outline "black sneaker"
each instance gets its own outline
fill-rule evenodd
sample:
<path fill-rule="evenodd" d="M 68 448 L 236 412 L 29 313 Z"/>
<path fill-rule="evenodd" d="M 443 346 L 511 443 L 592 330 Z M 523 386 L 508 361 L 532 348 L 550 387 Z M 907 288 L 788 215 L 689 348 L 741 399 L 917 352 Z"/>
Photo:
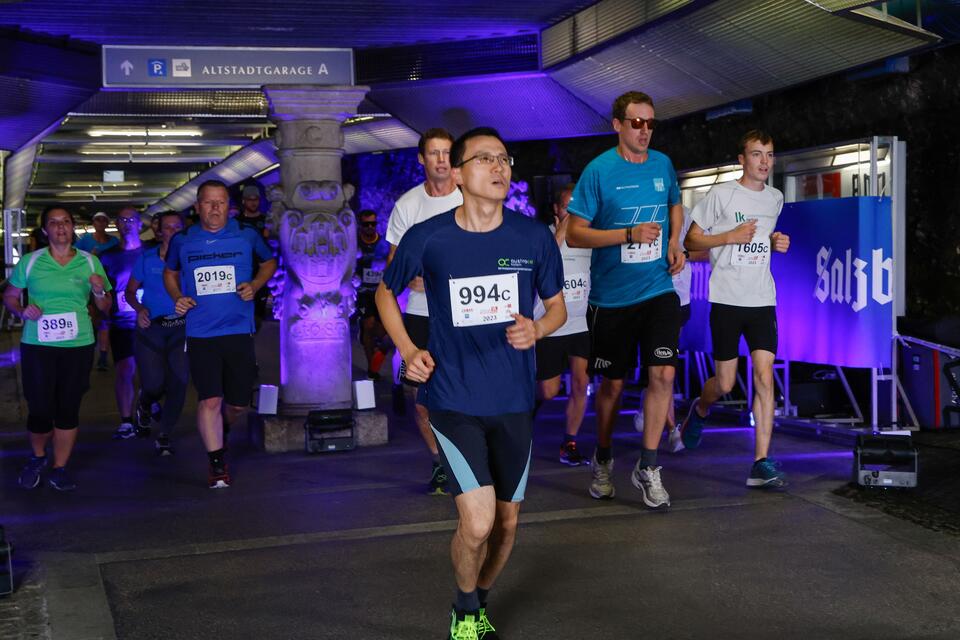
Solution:
<path fill-rule="evenodd" d="M 499 636 L 493 626 L 490 622 L 486 614 L 486 608 L 482 606 L 479 610 L 477 622 L 477 632 L 479 640 L 499 640 Z"/>
<path fill-rule="evenodd" d="M 429 485 L 428 495 L 449 495 L 449 484 L 447 475 L 443 466 L 437 463 L 433 463 L 432 473 Z"/>
<path fill-rule="evenodd" d="M 211 464 L 209 467 L 208 480 L 208 485 L 210 489 L 228 488 L 231 483 L 231 478 L 228 471 L 228 467 L 226 463 L 221 464 L 223 465 L 215 465 Z"/>
<path fill-rule="evenodd" d="M 18 478 L 18 482 L 19 486 L 25 489 L 34 489 L 39 486 L 41 474 L 47 463 L 47 456 L 38 457 L 32 456 L 23 468 Z"/>
<path fill-rule="evenodd" d="M 155 448 L 158 456 L 164 457 L 173 455 L 173 451 L 169 437 L 166 434 L 160 433 L 155 442 Z"/>
<path fill-rule="evenodd" d="M 113 435 L 113 440 L 126 440 L 137 436 L 137 430 L 132 423 L 124 422 L 117 428 Z"/>
<path fill-rule="evenodd" d="M 76 484 L 69 475 L 64 467 L 53 468 L 48 478 L 48 482 L 49 486 L 59 491 L 68 492 L 76 490 L 77 486 Z"/>
<path fill-rule="evenodd" d="M 152 422 L 152 415 L 150 407 L 145 407 L 138 402 L 136 407 L 135 420 L 135 425 L 140 429 L 150 429 Z"/>
<path fill-rule="evenodd" d="M 575 440 L 563 443 L 560 448 L 559 461 L 564 464 L 570 466 L 589 465 L 591 460 L 579 454 Z"/>

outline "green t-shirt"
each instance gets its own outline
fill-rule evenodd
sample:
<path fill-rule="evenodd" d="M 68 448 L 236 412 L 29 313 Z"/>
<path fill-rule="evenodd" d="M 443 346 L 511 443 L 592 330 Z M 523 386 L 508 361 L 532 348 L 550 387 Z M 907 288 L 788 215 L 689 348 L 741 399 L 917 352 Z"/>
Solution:
<path fill-rule="evenodd" d="M 77 347 L 94 343 L 94 334 L 87 307 L 91 292 L 89 278 L 94 272 L 103 278 L 105 289 L 109 291 L 112 287 L 97 256 L 78 250 L 67 266 L 62 266 L 53 259 L 48 248 L 25 254 L 15 266 L 9 281 L 12 286 L 29 291 L 29 303 L 39 307 L 43 313 L 39 321 L 26 320 L 22 340 L 25 344 L 61 347 Z"/>

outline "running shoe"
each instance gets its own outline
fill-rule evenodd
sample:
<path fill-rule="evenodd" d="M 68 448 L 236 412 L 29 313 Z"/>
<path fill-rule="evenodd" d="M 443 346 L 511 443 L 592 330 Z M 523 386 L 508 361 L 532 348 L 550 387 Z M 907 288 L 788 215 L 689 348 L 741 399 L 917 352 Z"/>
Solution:
<path fill-rule="evenodd" d="M 132 423 L 124 422 L 116 430 L 113 435 L 113 440 L 123 440 L 133 438 L 137 436 L 137 431 Z"/>
<path fill-rule="evenodd" d="M 688 449 L 695 449 L 700 445 L 702 438 L 702 432 L 707 418 L 700 416 L 696 409 L 700 399 L 698 396 L 691 404 L 688 414 L 681 427 L 682 444 Z"/>
<path fill-rule="evenodd" d="M 152 421 L 151 408 L 149 407 L 145 407 L 138 401 L 136 408 L 136 426 L 139 428 L 145 428 L 149 430 Z"/>
<path fill-rule="evenodd" d="M 213 489 L 228 488 L 231 484 L 231 478 L 228 472 L 228 465 L 224 463 L 221 465 L 215 465 L 211 464 L 209 467 L 208 480 L 208 484 L 209 488 Z"/>
<path fill-rule="evenodd" d="M 18 482 L 19 486 L 25 489 L 34 489 L 39 486 L 41 474 L 47 463 L 47 456 L 38 457 L 32 456 L 23 468 L 18 478 Z"/>
<path fill-rule="evenodd" d="M 428 495 L 449 495 L 449 482 L 448 477 L 442 464 L 433 463 L 431 478 L 429 484 Z"/>
<path fill-rule="evenodd" d="M 477 624 L 477 632 L 479 640 L 499 640 L 499 637 L 495 629 L 487 617 L 485 607 L 481 607 L 479 610 Z"/>
<path fill-rule="evenodd" d="M 746 486 L 754 488 L 780 488 L 787 485 L 786 474 L 780 470 L 780 463 L 771 459 L 767 458 L 754 463 L 751 469 L 750 475 L 746 481 Z"/>
<path fill-rule="evenodd" d="M 611 479 L 614 463 L 613 459 L 601 464 L 597 460 L 595 450 L 592 460 L 592 480 L 589 489 L 589 494 L 596 499 L 612 499 L 615 495 L 615 488 Z"/>
<path fill-rule="evenodd" d="M 646 506 L 652 509 L 658 509 L 670 506 L 670 499 L 669 495 L 663 486 L 660 476 L 661 466 L 653 467 L 641 468 L 639 460 L 631 475 L 631 480 L 634 486 L 641 491 L 643 501 Z"/>
<path fill-rule="evenodd" d="M 150 409 L 151 415 L 152 420 L 159 423 L 162 417 L 162 405 L 158 402 L 153 402 Z"/>
<path fill-rule="evenodd" d="M 559 461 L 564 464 L 569 466 L 590 465 L 590 460 L 580 454 L 577 449 L 577 445 L 575 441 L 568 441 L 561 445 L 559 457 Z"/>
<path fill-rule="evenodd" d="M 633 422 L 635 431 L 643 434 L 645 421 L 644 420 L 644 413 L 641 407 L 634 415 Z"/>
<path fill-rule="evenodd" d="M 458 612 L 454 607 L 451 611 L 451 620 L 448 640 L 479 640 L 478 617 L 478 612 Z"/>
<path fill-rule="evenodd" d="M 682 439 L 681 430 L 678 426 L 668 430 L 668 450 L 673 453 L 677 453 L 685 449 Z"/>
<path fill-rule="evenodd" d="M 49 486 L 59 491 L 66 492 L 77 490 L 77 485 L 68 474 L 65 467 L 61 467 L 59 468 L 53 468 L 48 478 L 48 482 Z"/>
<path fill-rule="evenodd" d="M 158 456 L 164 457 L 173 455 L 173 451 L 169 437 L 166 434 L 160 433 L 155 442 L 155 448 Z"/>

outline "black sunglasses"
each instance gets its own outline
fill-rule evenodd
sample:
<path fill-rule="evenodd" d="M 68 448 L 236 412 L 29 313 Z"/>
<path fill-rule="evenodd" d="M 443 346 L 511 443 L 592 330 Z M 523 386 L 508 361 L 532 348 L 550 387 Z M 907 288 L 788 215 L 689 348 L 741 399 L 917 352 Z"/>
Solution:
<path fill-rule="evenodd" d="M 649 130 L 653 130 L 655 128 L 656 122 L 655 118 L 646 119 L 639 117 L 627 118 L 622 119 L 623 124 L 629 122 L 633 129 L 641 129 L 645 124 Z"/>

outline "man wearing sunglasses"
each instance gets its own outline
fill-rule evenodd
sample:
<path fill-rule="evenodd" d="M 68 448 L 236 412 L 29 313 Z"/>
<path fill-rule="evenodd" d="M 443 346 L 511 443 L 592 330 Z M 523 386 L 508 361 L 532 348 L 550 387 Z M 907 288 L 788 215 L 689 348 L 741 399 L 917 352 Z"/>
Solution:
<path fill-rule="evenodd" d="M 391 246 L 388 260 L 389 264 L 404 234 L 415 225 L 463 204 L 463 198 L 452 177 L 450 155 L 454 137 L 443 128 L 433 128 L 422 133 L 418 148 L 418 162 L 424 167 L 425 181 L 407 192 L 396 201 L 389 219 L 385 237 Z M 422 277 L 417 275 L 409 284 L 403 319 L 407 331 L 416 345 L 421 348 L 426 348 L 429 335 L 429 315 Z M 447 471 L 441 464 L 437 444 L 429 423 L 429 414 L 423 403 L 418 400 L 415 404 L 415 419 L 420 433 L 432 456 L 432 470 L 427 493 L 433 495 L 446 495 L 448 482 Z M 398 381 L 415 390 L 418 384 L 405 374 L 405 363 L 400 360 Z"/>
<path fill-rule="evenodd" d="M 403 238 L 377 292 L 377 302 L 385 327 L 407 363 L 407 375 L 423 385 L 421 390 L 449 477 L 460 521 L 450 548 L 457 586 L 448 639 L 475 640 L 497 636 L 486 614 L 486 596 L 506 563 L 514 543 L 520 506 L 524 497 L 532 448 L 532 413 L 535 391 L 534 344 L 564 324 L 563 271 L 559 247 L 545 225 L 503 207 L 510 185 L 512 160 L 496 130 L 482 127 L 464 133 L 452 147 L 451 157 L 454 179 L 462 190 L 465 204 L 413 227 Z M 416 275 L 422 275 L 431 315 L 428 349 L 417 346 L 405 329 L 396 298 Z M 542 299 L 546 313 L 535 322 L 532 318 L 536 294 Z"/>
<path fill-rule="evenodd" d="M 367 360 L 367 377 L 374 380 L 379 380 L 379 370 L 389 349 L 388 345 L 383 344 L 386 334 L 376 308 L 375 299 L 376 290 L 382 278 L 390 246 L 378 232 L 378 217 L 375 211 L 367 209 L 357 213 L 358 227 L 358 248 L 355 274 L 359 282 L 357 290 L 357 307 L 356 316 L 359 320 L 360 328 L 360 338 Z"/>
<path fill-rule="evenodd" d="M 656 122 L 653 100 L 642 92 L 629 92 L 614 100 L 611 123 L 618 136 L 618 145 L 589 162 L 577 184 L 567 210 L 572 214 L 567 233 L 568 245 L 593 249 L 588 314 L 591 339 L 590 371 L 603 377 L 596 399 L 598 442 L 592 465 L 592 481 L 588 493 L 597 500 L 614 498 L 612 433 L 619 411 L 625 375 L 637 366 L 638 346 L 649 380 L 644 406 L 645 423 L 641 455 L 631 475 L 632 484 L 641 491 L 644 504 L 651 509 L 669 508 L 670 498 L 662 483 L 656 455 L 672 396 L 681 321 L 679 301 L 671 277 L 684 267 L 685 257 L 679 241 L 683 214 L 675 171 L 668 156 L 649 148 Z"/>
<path fill-rule="evenodd" d="M 142 242 L 140 238 L 141 220 L 139 212 L 135 208 L 128 207 L 119 212 L 116 223 L 120 236 L 119 244 L 101 254 L 100 259 L 116 293 L 109 317 L 109 340 L 116 370 L 115 385 L 115 395 L 121 423 L 113 435 L 114 439 L 128 439 L 139 435 L 146 436 L 149 432 L 149 413 L 143 429 L 140 424 L 134 425 L 133 416 L 135 394 L 134 381 L 136 370 L 134 355 L 134 345 L 137 323 L 137 311 L 127 302 L 125 291 L 133 268 L 142 252 Z"/>

